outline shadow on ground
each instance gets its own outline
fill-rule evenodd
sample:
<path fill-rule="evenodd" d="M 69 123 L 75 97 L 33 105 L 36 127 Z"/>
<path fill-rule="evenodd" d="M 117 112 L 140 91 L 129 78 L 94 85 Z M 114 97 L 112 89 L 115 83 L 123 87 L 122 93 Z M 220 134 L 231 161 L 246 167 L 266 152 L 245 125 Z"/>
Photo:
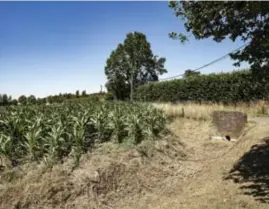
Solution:
<path fill-rule="evenodd" d="M 242 156 L 229 173 L 226 179 L 232 179 L 236 183 L 241 184 L 241 189 L 243 190 L 244 194 L 251 195 L 257 200 L 264 203 L 269 203 L 269 137 L 264 139 L 262 143 L 252 146 L 250 150 Z"/>

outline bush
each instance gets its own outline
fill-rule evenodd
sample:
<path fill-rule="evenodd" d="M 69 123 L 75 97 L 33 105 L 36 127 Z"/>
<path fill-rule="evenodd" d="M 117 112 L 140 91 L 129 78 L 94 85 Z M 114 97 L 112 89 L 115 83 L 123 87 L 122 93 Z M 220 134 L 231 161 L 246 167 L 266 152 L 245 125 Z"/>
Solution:
<path fill-rule="evenodd" d="M 176 80 L 149 84 L 138 87 L 135 93 L 135 98 L 137 101 L 160 102 L 169 102 L 178 101 L 182 102 L 186 101 L 203 102 L 213 102 L 234 103 L 243 101 L 247 102 L 269 98 L 269 76 L 260 78 L 253 76 L 252 71 L 248 70 L 244 70 L 242 71 L 237 71 L 230 73 L 224 73 L 204 75 L 194 77 L 179 79 Z"/>
<path fill-rule="evenodd" d="M 104 96 L 105 101 L 110 101 L 114 100 L 113 94 L 109 92 L 107 94 L 106 92 L 105 98 Z"/>
<path fill-rule="evenodd" d="M 95 102 L 99 102 L 100 100 L 100 96 L 96 95 L 90 95 L 89 98 L 90 101 Z"/>

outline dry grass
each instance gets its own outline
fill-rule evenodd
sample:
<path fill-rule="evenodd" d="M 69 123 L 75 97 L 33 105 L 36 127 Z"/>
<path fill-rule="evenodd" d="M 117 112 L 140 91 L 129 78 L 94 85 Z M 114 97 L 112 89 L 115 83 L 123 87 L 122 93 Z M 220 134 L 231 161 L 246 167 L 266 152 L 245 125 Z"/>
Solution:
<path fill-rule="evenodd" d="M 154 194 L 142 198 L 136 203 L 140 209 L 205 209 L 209 208 L 216 209 L 254 209 L 264 209 L 268 208 L 268 203 L 266 204 L 262 203 L 256 196 L 258 193 L 264 199 L 268 199 L 268 187 L 262 186 L 266 191 L 257 190 L 257 194 L 251 190 L 258 188 L 260 183 L 252 182 L 252 187 L 246 188 L 245 187 L 249 182 L 237 184 L 230 180 L 225 179 L 229 174 L 230 170 L 239 162 L 241 162 L 243 156 L 250 153 L 253 145 L 262 143 L 264 137 L 268 136 L 268 130 L 266 127 L 258 125 L 257 127 L 250 129 L 238 143 L 234 144 L 223 142 L 217 145 L 207 146 L 210 144 L 205 136 L 209 132 L 203 131 L 202 133 L 202 137 L 197 139 L 197 143 L 193 143 L 195 138 L 193 138 L 192 134 L 184 131 L 187 137 L 186 141 L 192 139 L 190 146 L 198 153 L 202 151 L 208 156 L 207 159 L 202 155 L 197 154 L 204 160 L 193 162 L 195 167 L 201 166 L 199 170 L 192 175 L 191 175 L 184 181 L 174 181 L 174 192 L 167 195 L 165 190 L 163 193 Z M 191 121 L 185 120 L 177 120 L 177 122 L 182 121 L 182 130 L 188 127 Z M 199 122 L 205 130 L 210 126 L 208 123 L 202 123 L 197 121 L 192 124 L 197 125 Z M 132 209 L 136 206 L 132 205 L 124 208 Z M 265 184 L 268 186 L 267 176 L 265 176 Z M 201 131 L 198 129 L 194 128 L 194 132 Z M 216 158 L 210 159 L 211 154 Z M 249 177 L 252 179 L 255 174 Z M 186 164 L 190 164 L 192 162 L 186 162 Z M 183 132 L 178 130 L 179 134 Z M 204 146 L 206 149 L 202 150 Z"/>
<path fill-rule="evenodd" d="M 254 117 L 255 116 L 265 115 L 269 115 L 269 107 L 268 102 L 264 101 L 259 101 L 259 102 L 247 104 L 245 103 L 237 104 L 237 106 L 229 106 L 221 104 L 207 104 L 185 103 L 174 104 L 168 103 L 155 103 L 153 104 L 154 106 L 163 110 L 169 116 L 183 117 L 192 119 L 211 120 L 213 111 L 220 111 L 224 110 L 233 111 L 238 111 L 246 113 L 250 116 Z"/>
<path fill-rule="evenodd" d="M 79 167 L 72 171 L 72 163 L 68 158 L 65 163 L 54 166 L 52 170 L 48 170 L 44 165 L 31 164 L 22 166 L 3 173 L 0 179 L 0 208 L 22 208 L 33 209 L 42 208 L 46 209 L 53 208 L 72 208 L 85 209 L 108 208 L 120 207 L 130 200 L 138 199 L 141 195 L 163 187 L 163 182 L 167 181 L 167 178 L 173 176 L 179 176 L 180 172 L 175 172 L 175 167 L 171 166 L 174 162 L 179 161 L 175 164 L 178 166 L 181 159 L 187 158 L 184 152 L 183 144 L 177 138 L 170 136 L 169 138 L 157 141 L 144 141 L 137 147 L 123 147 L 112 143 L 108 143 L 94 151 L 93 153 L 85 154 L 81 160 Z"/>
<path fill-rule="evenodd" d="M 217 133 L 209 120 L 194 120 L 183 118 L 176 118 L 168 127 L 172 134 L 158 141 L 144 141 L 137 147 L 121 146 L 111 143 L 107 143 L 92 153 L 84 155 L 78 168 L 71 173 L 72 163 L 67 159 L 65 163 L 54 166 L 52 170 L 46 170 L 43 165 L 32 164 L 17 168 L 8 174 L 2 174 L 0 181 L 0 208 L 53 209 L 71 208 L 76 209 L 109 209 L 113 208 L 134 209 L 204 209 L 208 208 L 217 209 L 237 209 L 242 208 L 251 209 L 255 208 L 260 209 L 268 208 L 268 206 L 256 200 L 250 195 L 242 193 L 241 186 L 229 180 L 223 180 L 229 172 L 245 153 L 248 153 L 252 146 L 262 141 L 260 140 L 269 134 L 266 126 L 262 125 L 256 127 L 247 132 L 245 136 L 237 143 L 221 142 L 211 142 L 209 137 Z M 8 175 L 13 175 L 13 179 L 7 180 Z"/>

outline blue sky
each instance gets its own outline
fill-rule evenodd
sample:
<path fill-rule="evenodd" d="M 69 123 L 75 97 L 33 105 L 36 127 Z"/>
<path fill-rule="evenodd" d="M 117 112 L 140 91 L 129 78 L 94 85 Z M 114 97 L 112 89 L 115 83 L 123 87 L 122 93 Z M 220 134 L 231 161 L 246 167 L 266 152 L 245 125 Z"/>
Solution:
<path fill-rule="evenodd" d="M 168 2 L 0 2 L 0 93 L 6 93 L 16 98 L 22 94 L 27 95 L 33 94 L 38 97 L 43 97 L 48 95 L 69 92 L 75 93 L 76 90 L 85 90 L 90 93 L 100 91 L 100 85 L 104 85 L 106 81 L 104 70 L 105 63 L 111 51 L 116 47 L 118 43 L 123 41 L 128 32 L 138 31 L 145 33 L 154 53 L 167 58 L 166 67 L 169 72 L 160 78 L 163 78 L 183 73 L 187 69 L 193 69 L 211 61 L 242 45 L 241 41 L 234 43 L 228 40 L 221 43 L 216 43 L 211 40 L 198 40 L 191 39 L 189 43 L 183 45 L 178 41 L 173 40 L 168 37 L 168 32 L 185 32 L 182 22 L 173 15 L 173 11 L 168 8 Z M 203 69 L 201 73 L 220 72 L 225 72 L 237 69 L 232 64 L 233 60 L 227 59 Z"/>

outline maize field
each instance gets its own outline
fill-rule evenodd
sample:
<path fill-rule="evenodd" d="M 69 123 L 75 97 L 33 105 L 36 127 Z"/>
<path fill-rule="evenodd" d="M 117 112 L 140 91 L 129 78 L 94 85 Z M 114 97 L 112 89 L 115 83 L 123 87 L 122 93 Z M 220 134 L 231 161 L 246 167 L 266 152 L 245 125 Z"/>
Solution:
<path fill-rule="evenodd" d="M 43 161 L 49 165 L 62 160 L 66 157 L 71 156 L 74 160 L 74 162 L 78 162 L 82 154 L 107 141 L 113 141 L 116 143 L 122 143 L 126 141 L 137 144 L 146 139 L 155 139 L 164 128 L 166 123 L 166 119 L 163 113 L 149 105 L 124 103 L 122 102 L 86 102 L 82 103 L 68 103 L 59 105 L 39 106 L 16 106 L 10 107 L 4 112 L 0 112 L 0 155 L 2 162 L 3 159 L 18 163 L 26 160 L 35 161 Z"/>

